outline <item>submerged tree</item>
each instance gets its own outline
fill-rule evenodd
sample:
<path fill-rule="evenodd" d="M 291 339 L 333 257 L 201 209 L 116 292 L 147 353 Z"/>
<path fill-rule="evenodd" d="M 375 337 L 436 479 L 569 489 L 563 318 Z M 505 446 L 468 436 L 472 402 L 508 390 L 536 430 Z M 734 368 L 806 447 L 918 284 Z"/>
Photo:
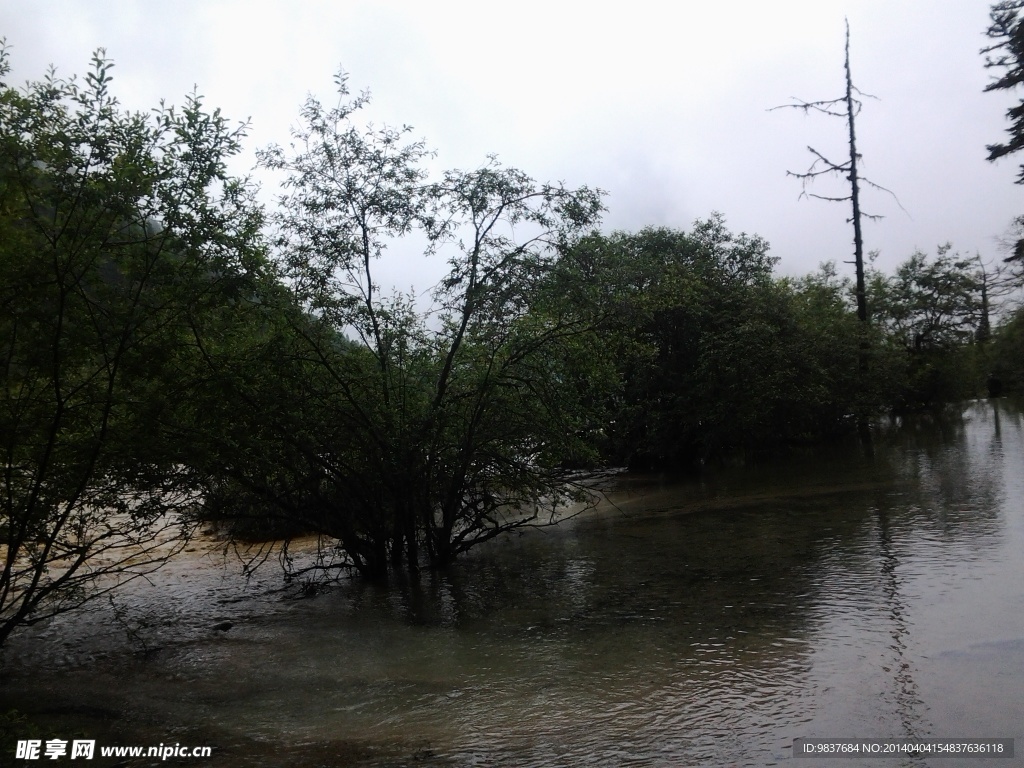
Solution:
<path fill-rule="evenodd" d="M 290 148 L 272 147 L 259 154 L 262 166 L 287 173 L 275 235 L 277 259 L 303 313 L 294 317 L 294 353 L 310 371 L 299 395 L 315 417 L 286 434 L 296 468 L 292 480 L 306 473 L 306 503 L 291 506 L 306 528 L 337 538 L 352 566 L 375 578 L 401 562 L 414 571 L 422 561 L 439 567 L 475 545 L 508 530 L 538 523 L 567 493 L 563 459 L 580 451 L 581 404 L 568 395 L 565 361 L 578 359 L 590 328 L 550 298 L 544 278 L 553 266 L 556 249 L 595 223 L 602 206 L 598 192 L 539 182 L 492 159 L 476 171 L 451 171 L 431 182 L 423 165 L 429 154 L 423 143 L 407 140 L 408 129 L 364 127 L 356 123 L 367 94 L 350 99 L 345 76 L 338 75 L 339 105 L 328 109 L 310 97 Z M 448 274 L 434 288 L 430 307 L 418 306 L 416 298 L 383 291 L 376 275 L 376 262 L 401 239 L 414 240 L 427 255 L 447 258 Z M 290 494 L 288 482 L 262 489 L 266 502 L 280 507 Z"/>
<path fill-rule="evenodd" d="M 995 330 L 991 347 L 991 372 L 1005 390 L 1019 393 L 1024 390 L 1024 310 L 1018 308 L 1015 312 L 1011 313 Z"/>
<path fill-rule="evenodd" d="M 722 216 L 717 213 L 684 231 L 653 227 L 636 233 L 591 234 L 564 253 L 557 278 L 560 292 L 581 313 L 591 313 L 604 341 L 602 355 L 615 372 L 616 389 L 591 393 L 606 399 L 609 416 L 593 438 L 607 460 L 641 469 L 692 470 L 708 463 L 739 459 L 847 434 L 851 425 L 848 416 L 864 398 L 857 390 L 857 353 L 863 330 L 849 301 L 849 281 L 838 280 L 831 265 L 819 275 L 796 281 L 772 277 L 775 260 L 763 238 L 729 231 Z M 871 381 L 871 398 L 885 396 Z"/>
<path fill-rule="evenodd" d="M 899 265 L 891 277 L 877 273 L 872 276 L 873 320 L 885 333 L 890 343 L 900 350 L 905 360 L 902 387 L 896 407 L 907 408 L 925 407 L 974 396 L 980 383 L 975 361 L 976 341 L 987 320 L 985 274 L 977 270 L 977 259 L 960 256 L 948 244 L 940 247 L 934 259 L 919 251 Z"/>
<path fill-rule="evenodd" d="M 180 111 L 162 107 L 152 114 L 124 113 L 109 91 L 111 63 L 99 51 L 84 84 L 50 75 L 19 90 L 0 81 L 0 525 L 0 644 L 16 627 L 70 610 L 160 566 L 188 534 L 189 522 L 181 517 L 197 502 L 200 485 L 188 468 L 187 453 L 161 437 L 161 424 L 182 397 L 179 374 L 194 353 L 194 319 L 244 293 L 245 275 L 255 267 L 260 219 L 244 184 L 226 175 L 224 161 L 238 151 L 241 130 L 230 130 L 219 113 L 207 114 L 196 96 Z M 0 79 L 11 72 L 6 50 L 0 49 Z"/>

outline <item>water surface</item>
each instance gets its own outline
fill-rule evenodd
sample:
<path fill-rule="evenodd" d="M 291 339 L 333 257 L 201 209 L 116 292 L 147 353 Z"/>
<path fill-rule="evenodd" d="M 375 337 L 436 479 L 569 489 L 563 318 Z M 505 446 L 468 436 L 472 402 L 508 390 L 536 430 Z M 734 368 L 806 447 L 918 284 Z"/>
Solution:
<path fill-rule="evenodd" d="M 1013 737 L 1024 752 L 1024 418 L 1014 406 L 998 401 L 968 404 L 961 416 L 904 424 L 885 439 L 871 461 L 849 451 L 706 475 L 701 481 L 669 482 L 654 477 L 624 478 L 607 503 L 555 529 L 533 531 L 486 546 L 448 572 L 385 588 L 351 581 L 313 599 L 295 600 L 269 569 L 245 586 L 232 559 L 199 554 L 166 570 L 155 584 L 120 597 L 116 622 L 109 606 L 21 634 L 5 653 L 0 704 L 51 713 L 129 743 L 214 743 L 217 765 L 641 766 L 823 764 L 792 758 L 791 742 L 798 737 L 914 738 Z M 972 761 L 910 758 L 829 762 L 835 765 L 971 765 Z M 983 762 L 992 766 L 1024 764 L 1019 758 Z M 227 633 L 210 629 L 224 619 L 234 623 Z"/>

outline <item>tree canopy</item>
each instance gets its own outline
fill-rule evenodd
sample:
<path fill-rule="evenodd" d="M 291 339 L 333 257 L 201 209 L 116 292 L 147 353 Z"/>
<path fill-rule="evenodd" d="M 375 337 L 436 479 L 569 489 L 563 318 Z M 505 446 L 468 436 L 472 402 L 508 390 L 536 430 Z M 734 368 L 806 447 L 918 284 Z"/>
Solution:
<path fill-rule="evenodd" d="M 197 315 L 238 300 L 251 273 L 260 268 L 259 234 L 261 219 L 244 182 L 226 175 L 225 161 L 239 149 L 243 130 L 230 128 L 218 112 L 208 113 L 195 95 L 179 110 L 162 106 L 150 114 L 125 112 L 109 91 L 111 65 L 100 50 L 83 83 L 51 74 L 18 90 L 0 81 L 0 446 L 4 485 L 0 508 L 0 643 L 19 624 L 38 620 L 72 608 L 160 565 L 188 530 L 179 513 L 198 503 L 200 485 L 182 461 L 184 446 L 161 438 L 162 424 L 180 396 L 195 342 Z M 8 51 L 0 48 L 0 80 L 10 74 Z"/>
<path fill-rule="evenodd" d="M 338 74 L 339 105 L 329 109 L 310 97 L 289 150 L 273 145 L 259 153 L 263 167 L 284 173 L 279 209 L 272 220 L 272 245 L 290 307 L 285 354 L 278 356 L 274 374 L 295 386 L 287 395 L 294 408 L 259 408 L 262 425 L 251 425 L 261 441 L 248 443 L 249 459 L 222 468 L 231 475 L 230 494 L 248 493 L 258 508 L 341 542 L 341 564 L 378 579 L 402 562 L 409 569 L 446 564 L 462 552 L 505 531 L 545 521 L 571 488 L 561 467 L 564 459 L 584 449 L 579 436 L 583 405 L 561 384 L 571 377 L 570 363 L 578 365 L 589 327 L 547 294 L 545 277 L 554 268 L 556 252 L 596 222 L 602 207 L 599 192 L 540 182 L 491 158 L 474 171 L 450 170 L 431 180 L 423 164 L 429 153 L 422 142 L 408 141 L 408 130 L 362 125 L 358 117 L 369 96 L 350 98 L 345 75 Z M 448 274 L 432 289 L 429 306 L 419 306 L 415 297 L 382 290 L 375 277 L 376 263 L 402 238 L 418 243 L 427 257 L 446 259 Z"/>
<path fill-rule="evenodd" d="M 192 95 L 182 107 L 130 113 L 110 93 L 112 64 L 100 50 L 83 82 L 50 74 L 19 89 L 7 85 L 8 54 L 0 52 L 0 440 L 4 489 L 0 509 L 0 644 L 15 627 L 70 610 L 158 567 L 188 540 L 197 522 L 212 523 L 230 537 L 278 538 L 315 533 L 325 545 L 308 573 L 296 565 L 291 576 L 355 571 L 369 578 L 446 566 L 472 548 L 508 531 L 556 522 L 567 501 L 588 498 L 578 471 L 607 465 L 686 471 L 840 437 L 892 409 L 925 407 L 976 392 L 988 359 L 977 347 L 994 337 L 1000 367 L 1018 380 L 1019 323 L 988 327 L 990 276 L 983 266 L 943 248 L 934 260 L 917 253 L 890 275 L 871 273 L 872 323 L 857 321 L 864 293 L 829 264 L 798 280 L 774 275 L 777 258 L 760 236 L 732 232 L 718 213 L 684 228 L 601 233 L 602 192 L 539 180 L 490 156 L 473 169 L 432 170 L 434 153 L 407 128 L 377 127 L 361 119 L 369 95 L 352 96 L 344 72 L 337 75 L 335 107 L 309 97 L 289 144 L 259 151 L 260 169 L 279 180 L 281 194 L 268 215 L 255 203 L 253 185 L 226 170 L 246 134 Z M 425 291 L 408 295 L 380 285 L 379 263 L 400 253 L 436 260 L 444 275 Z"/>

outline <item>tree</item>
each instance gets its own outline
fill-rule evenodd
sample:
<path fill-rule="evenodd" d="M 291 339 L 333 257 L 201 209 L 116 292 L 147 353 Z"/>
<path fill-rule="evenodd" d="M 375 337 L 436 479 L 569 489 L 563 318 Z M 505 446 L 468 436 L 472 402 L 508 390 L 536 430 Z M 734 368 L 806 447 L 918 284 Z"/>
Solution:
<path fill-rule="evenodd" d="M 990 24 L 985 34 L 994 43 L 981 49 L 985 59 L 985 68 L 1002 71 L 984 88 L 984 92 L 1007 90 L 1013 91 L 1024 82 L 1024 20 L 1021 15 L 1024 5 L 1023 0 L 1003 0 L 992 5 L 990 9 Z M 1024 146 L 1024 99 L 1018 99 L 1018 103 L 1007 110 L 1006 116 L 1011 125 L 1006 129 L 1010 139 L 1004 143 L 996 143 L 985 146 L 988 152 L 987 159 L 991 162 L 1020 151 Z M 1005 244 L 1008 254 L 1005 261 L 1016 265 L 1018 269 L 1024 265 L 1024 217 L 1017 217 L 1012 224 L 1012 238 Z M 1015 183 L 1024 185 L 1024 163 Z"/>
<path fill-rule="evenodd" d="M 990 11 L 991 23 L 985 34 L 994 42 L 980 51 L 985 57 L 985 68 L 1004 71 L 985 87 L 983 91 L 1013 90 L 1024 82 L 1024 27 L 1020 13 L 1024 7 L 1022 0 L 1006 0 L 992 5 Z M 988 160 L 993 161 L 1024 149 L 1024 100 L 1006 111 L 1010 126 L 1006 129 L 1011 138 L 1006 142 L 987 145 Z M 1016 182 L 1024 185 L 1024 164 Z"/>
<path fill-rule="evenodd" d="M 806 113 L 813 111 L 842 119 L 846 122 L 848 141 L 848 159 L 837 163 L 812 147 L 807 148 L 815 159 L 807 171 L 802 173 L 786 172 L 802 181 L 805 195 L 832 202 L 850 202 L 854 238 L 855 292 L 858 317 L 866 328 L 869 318 L 865 278 L 862 219 L 876 219 L 880 216 L 865 213 L 861 208 L 860 195 L 860 182 L 891 194 L 893 193 L 859 174 L 859 155 L 856 141 L 856 118 L 864 104 L 858 97 L 876 98 L 861 91 L 853 85 L 850 57 L 850 34 L 848 20 L 846 24 L 844 68 L 845 72 L 845 94 L 835 99 L 810 102 L 798 100 L 793 104 L 783 106 L 799 109 Z M 844 177 L 850 184 L 850 195 L 829 196 L 807 193 L 807 186 L 818 178 L 832 175 Z M 869 348 L 866 342 L 870 332 L 865 332 L 858 358 L 860 378 L 866 380 L 869 366 Z M 862 420 L 859 427 L 864 445 L 870 451 L 871 442 L 868 424 Z"/>
<path fill-rule="evenodd" d="M 1012 313 L 995 329 L 990 360 L 990 373 L 1005 390 L 1020 393 L 1024 388 L 1024 310 L 1019 308 Z"/>
<path fill-rule="evenodd" d="M 1004 253 L 1009 254 L 1003 258 L 1007 271 L 1003 276 L 1009 282 L 1018 287 L 1024 284 L 1024 216 L 1018 216 L 1013 219 L 1005 234 L 997 239 Z"/>
<path fill-rule="evenodd" d="M 18 90 L 0 81 L 0 449 L 3 484 L 0 502 L 0 644 L 16 628 L 75 608 L 159 567 L 183 542 L 191 526 L 183 515 L 197 505 L 202 484 L 191 470 L 184 447 L 163 437 L 164 426 L 184 399 L 183 372 L 194 364 L 200 319 L 246 295 L 250 274 L 260 269 L 258 240 L 261 218 L 244 183 L 227 175 L 224 162 L 238 151 L 243 129 L 231 130 L 219 112 L 207 113 L 196 95 L 179 111 L 162 106 L 150 114 L 124 112 L 109 91 L 112 64 L 99 50 L 83 84 L 49 75 Z M 5 46 L 0 49 L 0 80 L 11 72 Z"/>
<path fill-rule="evenodd" d="M 275 254 L 301 313 L 293 316 L 294 352 L 311 370 L 301 394 L 315 420 L 288 431 L 275 430 L 288 444 L 296 469 L 289 481 L 263 489 L 266 502 L 283 508 L 293 492 L 289 485 L 304 474 L 309 503 L 291 504 L 306 528 L 338 539 L 352 568 L 377 579 L 402 562 L 411 571 L 421 565 L 442 566 L 477 544 L 516 527 L 536 524 L 564 498 L 567 487 L 561 461 L 579 447 L 580 403 L 568 395 L 566 364 L 589 329 L 544 292 L 556 249 L 595 223 L 601 208 L 599 192 L 538 182 L 492 159 L 473 171 L 451 171 L 431 182 L 423 164 L 431 154 L 422 142 L 408 141 L 409 129 L 362 127 L 356 120 L 369 95 L 350 98 L 345 74 L 336 77 L 339 105 L 328 109 L 310 97 L 289 150 L 274 145 L 259 154 L 262 166 L 286 173 L 280 214 L 275 220 Z M 375 264 L 396 242 L 414 235 L 427 255 L 447 258 L 448 274 L 433 288 L 431 306 L 419 307 L 416 298 L 383 291 L 376 281 Z"/>
<path fill-rule="evenodd" d="M 851 202 L 851 221 L 854 231 L 854 260 L 856 280 L 856 299 L 858 316 L 862 322 L 867 322 L 868 316 L 865 282 L 862 218 L 877 219 L 877 215 L 866 214 L 862 211 L 860 201 L 860 185 L 862 181 L 875 188 L 885 189 L 862 177 L 859 172 L 858 163 L 861 157 L 857 150 L 856 137 L 856 118 L 864 104 L 857 96 L 875 98 L 861 91 L 853 85 L 850 61 L 850 37 L 848 21 L 846 27 L 844 70 L 845 74 L 845 94 L 840 98 L 810 102 L 799 100 L 784 107 L 799 109 L 806 113 L 813 111 L 842 119 L 846 122 L 848 137 L 848 159 L 842 162 L 834 162 L 813 147 L 807 147 L 815 159 L 809 169 L 804 173 L 786 172 L 801 180 L 804 186 L 804 195 L 832 202 Z M 850 194 L 841 196 L 827 196 L 807 192 L 807 186 L 821 176 L 840 175 L 850 183 Z"/>
<path fill-rule="evenodd" d="M 639 253 L 654 275 L 650 321 L 639 327 L 642 343 L 651 351 L 651 362 L 622 372 L 628 385 L 627 411 L 615 420 L 630 428 L 635 462 L 687 468 L 720 458 L 728 451 L 750 447 L 761 441 L 769 412 L 760 396 L 785 389 L 779 382 L 767 383 L 776 372 L 772 320 L 768 319 L 774 258 L 768 254 L 768 245 L 763 239 L 730 232 L 719 214 L 695 223 L 690 232 L 646 230 L 626 240 L 627 252 Z"/>
<path fill-rule="evenodd" d="M 974 396 L 978 387 L 978 373 L 972 356 L 973 344 L 986 319 L 985 271 L 977 271 L 977 259 L 961 257 L 948 244 L 940 247 L 934 260 L 918 251 L 899 266 L 891 278 L 877 273 L 872 277 L 873 319 L 905 354 L 907 363 L 907 381 L 900 405 L 907 407 L 927 406 Z"/>
<path fill-rule="evenodd" d="M 874 279 L 877 290 L 874 318 L 896 337 L 901 345 L 910 350 L 949 348 L 972 342 L 983 315 L 982 296 L 982 280 L 975 268 L 976 259 L 961 257 L 947 244 L 939 247 L 937 256 L 932 259 L 922 252 L 917 252 L 899 266 L 891 277 L 876 275 Z"/>
<path fill-rule="evenodd" d="M 560 294 L 581 313 L 589 313 L 604 342 L 600 355 L 616 373 L 617 387 L 605 395 L 609 417 L 596 439 L 607 460 L 639 468 L 685 469 L 845 433 L 849 414 L 865 410 L 863 399 L 850 383 L 856 376 L 857 347 L 864 336 L 848 303 L 847 284 L 835 278 L 834 270 L 797 282 L 772 277 L 774 261 L 763 238 L 729 232 L 721 215 L 715 214 L 684 232 L 662 228 L 585 237 L 562 255 L 557 283 Z"/>

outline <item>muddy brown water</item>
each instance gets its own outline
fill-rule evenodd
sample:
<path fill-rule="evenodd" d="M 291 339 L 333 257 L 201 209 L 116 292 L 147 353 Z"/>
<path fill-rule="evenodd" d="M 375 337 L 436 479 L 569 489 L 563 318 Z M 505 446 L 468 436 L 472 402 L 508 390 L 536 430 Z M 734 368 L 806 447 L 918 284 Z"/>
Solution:
<path fill-rule="evenodd" d="M 268 566 L 247 582 L 215 542 L 201 542 L 146 584 L 137 583 L 109 604 L 23 631 L 3 650 L 0 710 L 19 709 L 40 737 L 91 738 L 101 744 L 214 746 L 212 759 L 109 761 L 125 765 L 176 764 L 230 766 L 562 766 L 975 765 L 977 760 L 920 758 L 818 761 L 792 758 L 795 738 L 1016 738 L 1016 758 L 983 761 L 984 766 L 1024 765 L 1024 416 L 1008 401 L 965 404 L 961 417 L 904 424 L 881 444 L 873 460 L 840 452 L 754 468 L 709 473 L 699 482 L 622 477 L 608 504 L 558 527 L 494 542 L 444 573 L 385 588 L 352 581 L 303 600 Z"/>

